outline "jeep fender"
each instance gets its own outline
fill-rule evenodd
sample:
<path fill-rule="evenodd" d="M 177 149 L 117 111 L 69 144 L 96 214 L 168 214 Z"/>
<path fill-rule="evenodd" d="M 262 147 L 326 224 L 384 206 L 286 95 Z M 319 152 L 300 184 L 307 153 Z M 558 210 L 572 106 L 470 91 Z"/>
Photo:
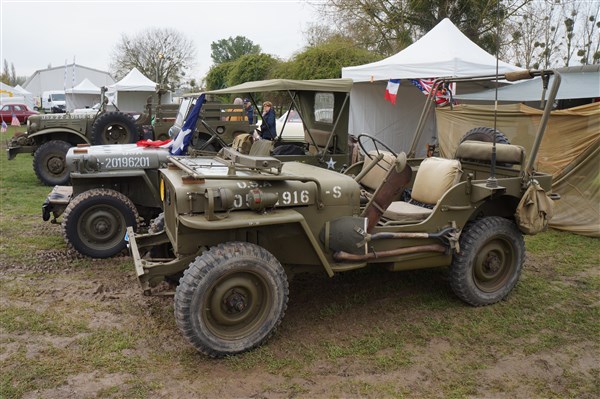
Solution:
<path fill-rule="evenodd" d="M 319 244 L 317 237 L 311 231 L 303 215 L 291 209 L 284 209 L 280 208 L 276 213 L 258 214 L 255 212 L 244 212 L 244 218 L 233 219 L 229 218 L 209 221 L 204 217 L 196 217 L 192 215 L 178 215 L 180 223 L 187 227 L 204 231 L 233 230 L 241 228 L 246 228 L 254 226 L 261 226 L 291 224 L 299 223 L 301 227 L 328 275 L 332 277 L 334 273 L 330 262 L 325 255 Z"/>
<path fill-rule="evenodd" d="M 35 139 L 43 137 L 48 135 L 48 140 L 53 140 L 53 139 L 66 141 L 75 145 L 81 143 L 85 143 L 90 144 L 90 140 L 84 135 L 79 132 L 79 131 L 62 127 L 55 128 L 44 129 L 35 133 L 27 136 L 30 138 Z M 69 140 L 70 138 L 74 138 L 73 140 Z"/>

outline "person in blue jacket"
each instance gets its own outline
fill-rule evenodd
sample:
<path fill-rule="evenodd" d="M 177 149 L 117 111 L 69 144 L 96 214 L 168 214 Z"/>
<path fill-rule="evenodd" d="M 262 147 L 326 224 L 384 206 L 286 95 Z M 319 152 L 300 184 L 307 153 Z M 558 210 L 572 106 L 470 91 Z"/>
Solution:
<path fill-rule="evenodd" d="M 263 103 L 262 118 L 262 122 L 259 134 L 262 139 L 268 140 L 272 140 L 277 137 L 276 126 L 276 119 L 275 112 L 270 101 L 266 101 Z"/>
<path fill-rule="evenodd" d="M 247 116 L 250 125 L 251 123 L 251 126 L 254 122 L 254 109 L 249 99 L 247 98 L 246 97 L 243 101 L 243 103 Z"/>

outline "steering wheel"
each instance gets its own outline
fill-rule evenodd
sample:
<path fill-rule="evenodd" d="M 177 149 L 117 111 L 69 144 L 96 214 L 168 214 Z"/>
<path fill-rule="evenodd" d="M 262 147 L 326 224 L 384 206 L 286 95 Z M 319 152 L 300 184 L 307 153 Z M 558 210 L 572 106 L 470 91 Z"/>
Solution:
<path fill-rule="evenodd" d="M 372 160 L 375 158 L 366 150 L 364 145 L 362 139 L 369 140 L 372 142 L 373 146 L 377 152 L 378 157 L 381 153 L 380 152 L 379 146 L 383 147 L 384 149 L 393 154 L 393 156 L 397 158 L 398 154 L 387 145 L 380 140 L 370 135 L 366 134 L 360 134 L 357 138 L 359 146 L 363 153 Z"/>

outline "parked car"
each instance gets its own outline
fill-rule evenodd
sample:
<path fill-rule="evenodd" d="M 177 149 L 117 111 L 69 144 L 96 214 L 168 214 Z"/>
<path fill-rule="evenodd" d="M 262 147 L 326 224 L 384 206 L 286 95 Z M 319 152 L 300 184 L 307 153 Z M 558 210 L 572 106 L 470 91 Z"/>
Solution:
<path fill-rule="evenodd" d="M 0 109 L 0 119 L 10 125 L 13 115 L 17 117 L 20 123 L 25 123 L 30 115 L 38 115 L 38 112 L 33 110 L 29 109 L 27 105 L 23 104 L 4 104 Z"/>
<path fill-rule="evenodd" d="M 276 130 L 278 135 L 282 135 L 283 138 L 288 139 L 297 139 L 304 142 L 305 133 L 304 135 L 304 129 L 302 121 L 298 112 L 294 110 L 289 110 L 291 111 L 286 111 L 283 115 L 276 120 Z"/>

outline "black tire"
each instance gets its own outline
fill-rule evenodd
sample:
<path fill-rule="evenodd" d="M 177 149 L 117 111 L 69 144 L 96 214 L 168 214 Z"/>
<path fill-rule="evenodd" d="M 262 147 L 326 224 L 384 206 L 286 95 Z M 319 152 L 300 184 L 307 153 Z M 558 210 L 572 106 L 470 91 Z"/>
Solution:
<path fill-rule="evenodd" d="M 69 184 L 70 176 L 66 161 L 66 155 L 68 151 L 72 146 L 70 143 L 60 140 L 52 140 L 43 144 L 35 151 L 33 159 L 33 168 L 37 177 L 44 185 L 51 186 Z"/>
<path fill-rule="evenodd" d="M 127 227 L 132 226 L 135 232 L 138 226 L 138 212 L 131 200 L 124 195 L 116 191 L 108 189 L 92 189 L 80 194 L 71 200 L 64 213 L 62 225 L 64 238 L 67 244 L 83 255 L 93 258 L 107 258 L 118 254 L 126 248 L 126 243 L 124 239 Z"/>
<path fill-rule="evenodd" d="M 450 282 L 453 290 L 460 299 L 474 306 L 482 306 L 495 303 L 505 298 L 517 283 L 520 276 L 525 258 L 525 249 L 523 236 L 514 222 L 500 217 L 487 217 L 467 224 L 459 238 L 460 252 L 455 254 L 452 262 Z"/>
<path fill-rule="evenodd" d="M 289 291 L 287 278 L 284 269 L 274 256 L 264 249 L 256 245 L 243 242 L 232 242 L 215 246 L 194 260 L 185 272 L 175 293 L 174 311 L 177 324 L 182 333 L 197 350 L 211 357 L 220 357 L 237 354 L 258 347 L 271 337 L 284 316 L 287 305 Z"/>
<path fill-rule="evenodd" d="M 496 143 L 505 144 L 510 144 L 508 138 L 501 132 L 492 128 L 486 127 L 476 127 L 466 132 L 464 136 L 461 138 L 460 143 L 469 140 L 487 142 L 493 142 L 494 138 L 494 132 L 496 135 Z"/>
<path fill-rule="evenodd" d="M 109 112 L 101 115 L 93 124 L 91 130 L 91 140 L 94 145 L 121 144 L 133 143 L 137 141 L 140 133 L 134 119 L 130 116 L 121 112 Z"/>

